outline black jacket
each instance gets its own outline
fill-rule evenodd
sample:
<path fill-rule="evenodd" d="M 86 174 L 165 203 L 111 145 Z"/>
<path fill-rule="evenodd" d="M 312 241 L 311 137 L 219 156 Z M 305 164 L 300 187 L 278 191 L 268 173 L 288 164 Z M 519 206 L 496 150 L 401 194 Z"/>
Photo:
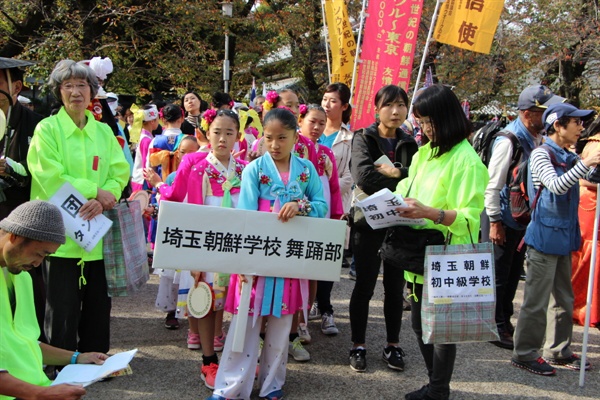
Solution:
<path fill-rule="evenodd" d="M 370 195 L 384 188 L 395 191 L 397 185 L 400 181 L 408 176 L 408 168 L 412 160 L 413 156 L 418 150 L 418 146 L 413 137 L 407 134 L 400 128 L 396 129 L 397 138 L 399 139 L 395 149 L 395 158 L 396 164 L 400 162 L 401 178 L 390 178 L 378 172 L 373 162 L 385 154 L 380 144 L 377 124 L 373 124 L 367 128 L 355 132 L 352 142 L 352 150 L 350 164 L 351 174 L 356 185 L 362 189 L 366 194 Z"/>
<path fill-rule="evenodd" d="M 42 116 L 16 102 L 11 111 L 10 122 L 10 127 L 14 130 L 14 134 L 8 147 L 7 156 L 24 166 L 28 174 L 26 178 L 20 177 L 15 173 L 11 174 L 14 178 L 4 179 L 12 186 L 5 189 L 6 201 L 0 203 L 0 220 L 4 218 L 16 207 L 25 202 L 30 200 L 31 180 L 26 160 L 29 144 L 33 135 L 36 126 L 43 118 Z M 7 139 L 6 136 L 0 142 L 0 148 L 3 153 Z"/>

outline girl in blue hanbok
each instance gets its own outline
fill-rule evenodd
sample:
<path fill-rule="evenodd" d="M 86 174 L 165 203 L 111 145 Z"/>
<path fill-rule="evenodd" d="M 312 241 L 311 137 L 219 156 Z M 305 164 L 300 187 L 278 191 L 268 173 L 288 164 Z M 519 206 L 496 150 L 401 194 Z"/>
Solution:
<path fill-rule="evenodd" d="M 261 354 L 258 375 L 259 396 L 264 399 L 274 400 L 282 398 L 287 366 L 289 334 L 295 312 L 299 310 L 306 310 L 308 305 L 308 281 L 303 279 L 276 278 L 259 276 L 255 277 L 250 302 L 250 316 L 247 323 L 243 352 L 232 352 L 232 334 L 228 336 L 217 374 L 214 393 L 209 399 L 250 399 L 259 353 L 260 328 L 263 317 L 267 320 L 267 329 Z M 316 170 L 310 161 L 295 156 L 291 153 L 298 138 L 296 117 L 286 109 L 273 109 L 266 114 L 264 121 L 264 138 L 268 153 L 249 164 L 243 171 L 238 208 L 277 213 L 280 222 L 286 222 L 298 215 L 314 217 L 323 217 L 328 213 L 321 182 Z M 237 320 L 237 311 L 242 283 L 246 281 L 246 276 L 233 274 L 231 278 L 225 309 L 234 314 L 229 330 L 234 333 Z"/>

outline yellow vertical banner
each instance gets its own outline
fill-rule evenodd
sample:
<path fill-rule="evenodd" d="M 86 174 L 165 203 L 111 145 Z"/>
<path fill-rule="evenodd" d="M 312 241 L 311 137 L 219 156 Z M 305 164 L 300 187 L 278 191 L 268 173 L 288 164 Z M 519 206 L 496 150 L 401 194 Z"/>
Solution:
<path fill-rule="evenodd" d="M 340 82 L 344 83 L 350 87 L 352 82 L 352 76 L 356 51 L 356 44 L 350 22 L 345 0 L 325 0 L 325 11 L 330 45 L 332 56 L 332 67 L 331 82 Z"/>
<path fill-rule="evenodd" d="M 434 37 L 437 41 L 468 50 L 482 53 L 489 54 L 499 19 L 504 7 L 504 0 L 446 0 L 441 7 L 437 23 L 435 27 Z"/>

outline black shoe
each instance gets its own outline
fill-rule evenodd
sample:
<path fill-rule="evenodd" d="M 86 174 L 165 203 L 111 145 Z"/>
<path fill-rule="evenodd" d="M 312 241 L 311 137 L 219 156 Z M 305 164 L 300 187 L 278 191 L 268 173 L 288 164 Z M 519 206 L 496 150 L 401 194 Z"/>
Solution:
<path fill-rule="evenodd" d="M 405 395 L 405 400 L 423 400 L 428 390 L 429 386 L 430 385 L 424 385 L 422 388 L 416 391 L 411 392 Z"/>
<path fill-rule="evenodd" d="M 384 349 L 382 355 L 382 359 L 386 362 L 389 368 L 399 371 L 403 371 L 405 364 L 402 357 L 406 355 L 405 354 L 402 349 L 398 346 L 389 346 Z"/>
<path fill-rule="evenodd" d="M 165 327 L 170 330 L 175 330 L 180 328 L 179 323 L 177 317 L 176 319 L 176 314 L 174 311 L 168 313 L 165 319 Z"/>
<path fill-rule="evenodd" d="M 526 361 L 522 361 L 514 359 L 511 360 L 511 364 L 516 367 L 524 369 L 535 374 L 546 376 L 551 376 L 556 374 L 556 369 L 552 367 L 541 357 L 536 360 Z"/>
<path fill-rule="evenodd" d="M 513 325 L 510 321 L 506 321 L 504 324 L 505 330 L 512 336 L 513 336 L 515 331 L 515 327 Z"/>
<path fill-rule="evenodd" d="M 362 348 L 357 348 L 352 350 L 351 348 L 349 357 L 350 365 L 351 369 L 357 372 L 364 372 L 366 369 L 366 349 Z"/>
<path fill-rule="evenodd" d="M 343 257 L 342 262 L 342 268 L 348 268 L 350 267 L 350 263 L 348 262 L 347 258 Z"/>
<path fill-rule="evenodd" d="M 512 350 L 514 349 L 514 343 L 512 335 L 504 328 L 499 326 L 498 328 L 499 338 L 501 340 L 495 341 L 493 341 L 489 342 L 501 348 Z"/>
<path fill-rule="evenodd" d="M 567 368 L 579 371 L 581 368 L 581 360 L 579 356 L 573 353 L 570 357 L 564 358 L 545 358 L 546 362 L 551 365 L 563 366 Z M 585 369 L 586 371 L 591 368 L 591 364 L 586 359 L 586 364 Z"/>

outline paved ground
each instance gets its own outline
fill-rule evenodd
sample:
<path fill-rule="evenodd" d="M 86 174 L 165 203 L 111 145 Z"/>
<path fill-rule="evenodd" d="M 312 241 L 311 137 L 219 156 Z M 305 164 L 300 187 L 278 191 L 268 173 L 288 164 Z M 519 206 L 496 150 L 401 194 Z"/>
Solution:
<path fill-rule="evenodd" d="M 403 399 L 405 393 L 418 389 L 426 382 L 426 371 L 411 328 L 408 313 L 404 315 L 401 336 L 402 347 L 407 354 L 405 372 L 396 372 L 387 368 L 380 357 L 385 339 L 381 282 L 377 286 L 377 291 L 371 303 L 371 315 L 367 334 L 368 348 L 368 368 L 366 373 L 355 373 L 348 367 L 347 358 L 350 342 L 348 303 L 354 282 L 349 280 L 343 269 L 341 281 L 334 286 L 332 297 L 340 334 L 334 338 L 321 335 L 318 322 L 310 322 L 313 341 L 307 348 L 313 357 L 308 363 L 289 362 L 285 390 L 287 400 L 314 399 Z M 147 286 L 135 296 L 114 299 L 112 317 L 112 353 L 137 348 L 139 352 L 131 364 L 134 374 L 89 386 L 86 398 L 99 400 L 118 399 L 204 399 L 212 393 L 201 382 L 199 372 L 201 352 L 186 349 L 187 322 L 182 321 L 180 331 L 168 331 L 163 326 L 164 315 L 154 310 L 154 302 L 158 286 L 158 276 L 152 276 Z M 588 358 L 595 368 L 587 373 L 584 388 L 579 387 L 579 373 L 560 368 L 556 377 L 541 377 L 510 366 L 511 352 L 486 343 L 459 344 L 457 361 L 451 386 L 451 399 L 512 399 L 600 399 L 600 331 L 590 328 Z M 583 328 L 575 326 L 573 349 L 580 353 Z M 518 296 L 522 296 L 521 287 Z"/>

